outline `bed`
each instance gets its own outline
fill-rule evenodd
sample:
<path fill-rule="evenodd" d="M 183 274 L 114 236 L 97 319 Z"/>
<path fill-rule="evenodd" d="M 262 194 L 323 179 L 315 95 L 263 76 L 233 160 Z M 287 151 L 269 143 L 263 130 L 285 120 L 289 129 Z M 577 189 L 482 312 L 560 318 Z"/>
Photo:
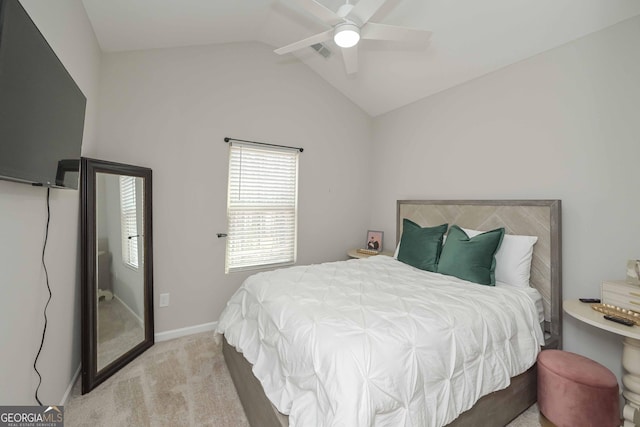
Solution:
<path fill-rule="evenodd" d="M 462 225 L 467 229 L 488 230 L 503 226 L 509 235 L 536 236 L 528 281 L 538 296 L 539 308 L 525 294 L 525 289 L 508 289 L 471 286 L 466 281 L 433 273 L 429 276 L 392 258 L 382 256 L 307 267 L 303 266 L 252 276 L 230 301 L 218 327 L 225 335 L 223 350 L 228 367 L 251 426 L 289 426 L 289 419 L 275 408 L 292 414 L 291 425 L 354 425 L 499 426 L 506 424 L 536 401 L 536 377 L 535 356 L 540 348 L 561 348 L 561 229 L 559 200 L 493 201 L 404 201 L 397 201 L 397 240 L 403 233 L 403 225 L 407 219 L 425 228 L 445 223 Z M 455 333 L 445 331 L 442 338 L 425 340 L 422 329 L 440 329 L 452 318 L 467 324 L 454 326 Z M 377 363 L 384 352 L 412 374 L 407 376 Z M 443 304 L 417 298 L 427 280 L 434 281 L 428 295 L 440 294 Z M 466 340 L 472 341 L 480 336 L 483 350 L 479 357 L 464 347 Z M 478 309 L 481 322 L 468 321 L 466 313 Z M 448 349 L 449 356 L 431 356 L 438 345 Z M 481 303 L 487 293 L 499 299 L 500 303 Z M 261 307 L 279 307 L 275 314 L 264 314 Z M 317 353 L 317 347 L 329 347 L 328 356 Z M 375 301 L 380 302 L 373 311 L 362 311 L 362 306 L 371 307 Z M 523 320 L 511 307 L 522 306 Z M 496 325 L 487 326 L 484 320 L 498 318 Z M 403 339 L 410 335 L 419 338 L 417 344 Z M 544 333 L 530 325 L 540 320 Z M 414 353 L 428 356 L 426 362 L 413 357 Z M 310 336 L 319 338 L 320 345 L 306 339 Z M 276 297 L 268 296 L 266 289 L 276 290 Z M 489 385 L 479 382 L 480 378 L 490 378 Z M 303 329 L 291 333 L 294 324 Z M 506 344 L 498 344 L 500 334 Z M 464 374 L 454 373 L 453 365 Z M 255 331 L 246 325 L 256 323 Z M 252 370 L 262 379 L 260 383 L 253 374 Z M 463 340 L 457 337 L 465 334 L 469 336 Z"/>

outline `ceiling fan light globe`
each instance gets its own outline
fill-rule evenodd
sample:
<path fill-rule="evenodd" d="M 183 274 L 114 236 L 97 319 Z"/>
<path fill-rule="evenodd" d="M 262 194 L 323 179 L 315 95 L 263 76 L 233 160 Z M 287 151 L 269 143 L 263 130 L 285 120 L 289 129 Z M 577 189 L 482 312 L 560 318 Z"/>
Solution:
<path fill-rule="evenodd" d="M 355 46 L 359 42 L 360 38 L 359 28 L 355 24 L 346 23 L 340 25 L 336 27 L 334 36 L 334 40 L 337 45 L 342 48 L 349 48 Z"/>

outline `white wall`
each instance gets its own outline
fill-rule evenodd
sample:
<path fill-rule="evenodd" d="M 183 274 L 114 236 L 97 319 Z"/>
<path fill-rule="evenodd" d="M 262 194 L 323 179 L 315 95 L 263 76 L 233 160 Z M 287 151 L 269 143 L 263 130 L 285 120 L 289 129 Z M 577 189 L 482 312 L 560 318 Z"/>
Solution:
<path fill-rule="evenodd" d="M 43 311 L 48 295 L 40 258 L 44 241 L 46 218 L 46 189 L 15 183 L 0 181 L 0 287 L 2 294 L 0 301 L 0 341 L 2 348 L 0 355 L 0 404 L 36 404 L 34 394 L 37 383 L 37 376 L 32 366 L 39 346 L 44 322 Z M 79 244 L 78 236 L 79 192 L 71 190 L 51 190 L 51 220 L 45 260 L 47 264 L 53 297 L 48 309 L 48 323 L 46 340 L 37 365 L 44 379 L 38 395 L 43 403 L 58 404 L 80 363 L 79 282 Z M 84 136 L 85 144 L 94 138 L 100 51 L 80 0 L 22 0 L 21 2 L 87 98 L 87 107 Z"/>
<path fill-rule="evenodd" d="M 624 278 L 627 258 L 640 258 L 640 200 L 638 188 L 638 161 L 640 153 L 640 18 L 638 17 L 382 116 L 374 121 L 374 163 L 384 170 L 375 177 L 372 201 L 372 224 L 382 224 L 388 236 L 395 236 L 395 200 L 400 199 L 485 199 L 562 198 L 563 224 L 563 275 L 564 297 L 598 296 L 601 280 Z M 584 354 L 604 364 L 619 375 L 621 347 L 619 338 L 564 316 L 564 349 Z"/>
<path fill-rule="evenodd" d="M 229 298 L 248 274 L 224 274 L 225 240 L 216 238 L 216 233 L 226 231 L 226 214 L 228 147 L 223 141 L 224 136 L 304 147 L 304 152 L 300 155 L 298 264 L 305 264 L 346 258 L 346 249 L 364 242 L 370 207 L 370 181 L 366 173 L 370 162 L 371 118 L 301 63 L 280 58 L 267 46 L 255 43 L 236 43 L 224 45 L 140 51 L 104 55 L 103 60 L 98 141 L 85 152 L 91 157 L 149 167 L 153 170 L 154 286 L 156 333 L 216 321 Z M 159 293 L 171 294 L 169 308 L 158 308 Z"/>

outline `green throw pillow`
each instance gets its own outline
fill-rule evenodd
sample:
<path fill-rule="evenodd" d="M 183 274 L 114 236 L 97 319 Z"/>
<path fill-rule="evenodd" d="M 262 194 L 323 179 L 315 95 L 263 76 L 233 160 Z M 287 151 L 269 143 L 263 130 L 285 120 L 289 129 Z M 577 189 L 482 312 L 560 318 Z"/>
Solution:
<path fill-rule="evenodd" d="M 420 269 L 429 271 L 436 272 L 439 258 L 442 250 L 442 246 L 443 236 L 448 227 L 448 223 L 433 227 L 422 227 L 412 221 L 405 218 L 403 221 L 403 230 L 397 259 L 407 264 Z"/>
<path fill-rule="evenodd" d="M 453 225 L 450 229 L 438 264 L 437 272 L 443 274 L 454 276 L 468 281 L 491 286 L 495 286 L 495 254 L 499 248 L 505 232 L 504 227 L 482 233 L 471 238 L 457 225 Z"/>

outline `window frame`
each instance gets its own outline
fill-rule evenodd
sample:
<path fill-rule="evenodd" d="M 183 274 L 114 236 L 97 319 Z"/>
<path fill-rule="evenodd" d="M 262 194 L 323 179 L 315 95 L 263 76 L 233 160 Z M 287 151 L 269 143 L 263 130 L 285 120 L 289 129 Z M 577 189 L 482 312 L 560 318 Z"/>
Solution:
<path fill-rule="evenodd" d="M 138 239 L 140 236 L 140 226 L 138 218 L 142 218 L 142 212 L 138 212 L 137 199 L 137 185 L 135 176 L 119 175 L 120 205 L 121 240 L 122 248 L 122 261 L 125 266 L 138 271 L 141 267 L 141 259 L 139 250 Z"/>
<path fill-rule="evenodd" d="M 225 257 L 225 274 L 238 272 L 267 269 L 295 264 L 297 260 L 298 216 L 299 150 L 286 147 L 265 147 L 256 143 L 244 142 L 230 142 L 229 151 L 227 194 L 227 233 Z M 236 228 L 234 222 L 243 222 L 239 218 L 245 213 L 245 223 L 259 224 L 255 228 L 267 227 L 270 222 L 273 229 L 277 222 L 284 223 L 288 228 L 282 232 L 275 230 L 262 241 L 264 247 L 251 251 L 246 249 L 247 244 L 240 243 L 240 234 L 236 235 Z M 261 200 L 251 205 L 249 196 L 235 201 L 233 197 L 241 197 L 244 174 L 249 182 L 251 176 L 260 176 L 263 191 L 256 198 Z M 244 153 L 257 157 L 263 156 L 267 158 L 282 155 L 280 161 L 260 163 L 261 167 L 272 167 L 267 171 L 255 168 L 260 162 L 256 160 L 242 162 Z M 270 205 L 265 203 L 264 190 L 264 181 L 272 179 L 275 187 L 279 188 L 271 195 L 276 201 Z M 289 240 L 283 247 L 287 250 L 276 253 L 286 255 L 286 260 L 282 260 L 283 256 L 273 256 L 270 260 L 269 253 L 273 254 L 273 240 L 279 240 Z M 243 255 L 258 251 L 258 254 L 252 263 L 246 262 L 234 262 Z M 273 175 L 278 173 L 290 174 L 286 184 L 291 185 L 283 190 L 283 177 L 274 178 Z M 245 227 L 243 236 L 252 235 Z M 234 251 L 234 247 L 242 246 L 246 248 Z M 257 186 L 254 181 L 254 195 Z M 285 205 L 284 198 L 290 203 Z M 251 183 L 244 186 L 251 188 Z M 280 201 L 277 197 L 284 197 Z M 251 193 L 250 189 L 245 192 Z"/>

